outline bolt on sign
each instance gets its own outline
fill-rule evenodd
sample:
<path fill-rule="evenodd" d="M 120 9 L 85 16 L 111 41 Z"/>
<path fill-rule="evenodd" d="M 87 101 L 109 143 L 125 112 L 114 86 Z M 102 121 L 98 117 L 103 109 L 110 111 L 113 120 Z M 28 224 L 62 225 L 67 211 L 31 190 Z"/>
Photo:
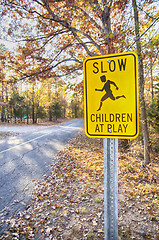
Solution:
<path fill-rule="evenodd" d="M 139 130 L 139 115 L 138 92 L 138 73 L 137 64 L 138 58 L 136 54 L 132 52 L 125 52 L 127 53 L 113 54 L 87 58 L 84 62 L 84 94 L 85 116 L 85 130 L 86 134 L 90 137 L 111 138 L 133 138 L 137 137 Z"/>

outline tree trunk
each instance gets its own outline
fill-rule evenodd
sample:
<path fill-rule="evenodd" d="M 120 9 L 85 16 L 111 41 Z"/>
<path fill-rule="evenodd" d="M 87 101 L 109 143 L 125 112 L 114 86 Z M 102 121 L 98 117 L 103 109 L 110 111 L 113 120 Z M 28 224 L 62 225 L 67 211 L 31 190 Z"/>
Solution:
<path fill-rule="evenodd" d="M 152 51 L 151 53 L 150 59 L 151 69 L 150 73 L 151 79 L 151 100 L 153 103 L 154 97 L 153 85 L 153 81 L 152 68 Z M 151 48 L 151 50 L 152 50 L 152 49 Z"/>
<path fill-rule="evenodd" d="M 136 42 L 138 58 L 139 78 L 139 95 L 140 105 L 141 115 L 142 125 L 144 144 L 144 160 L 145 164 L 148 164 L 150 161 L 150 148 L 149 135 L 147 123 L 146 108 L 145 104 L 144 89 L 144 77 L 143 64 L 141 52 L 141 43 L 139 37 L 140 37 L 139 30 L 139 20 L 137 7 L 136 2 L 136 0 L 132 0 L 133 9 L 134 9 L 135 28 Z"/>
<path fill-rule="evenodd" d="M 6 107 L 7 113 L 6 121 L 9 122 L 9 115 L 8 102 L 8 86 L 7 82 L 5 87 L 6 95 L 6 105 L 7 103 Z"/>
<path fill-rule="evenodd" d="M 53 107 L 49 106 L 49 121 L 52 121 L 52 108 Z"/>
<path fill-rule="evenodd" d="M 34 101 L 33 99 L 32 108 L 32 122 L 34 125 L 35 121 L 35 110 L 34 105 Z"/>
<path fill-rule="evenodd" d="M 29 107 L 28 94 L 28 85 L 27 88 L 27 104 L 26 102 L 27 106 L 26 109 L 27 120 L 27 124 L 29 124 Z"/>
<path fill-rule="evenodd" d="M 51 97 L 51 92 L 50 87 L 51 89 L 50 83 L 48 83 L 48 94 L 49 108 L 49 121 L 52 121 L 52 110 Z"/>
<path fill-rule="evenodd" d="M 35 122 L 35 101 L 34 103 L 35 98 L 34 87 L 35 82 L 33 81 L 32 85 L 33 83 L 32 88 L 32 121 L 34 125 Z"/>
<path fill-rule="evenodd" d="M 4 104 L 3 104 L 2 104 L 1 117 L 1 122 L 4 122 L 5 120 L 5 108 Z M 2 94 L 1 99 L 2 103 L 5 103 L 4 102 L 4 82 L 2 79 Z"/>
<path fill-rule="evenodd" d="M 12 99 L 13 97 L 12 101 L 11 108 L 11 122 L 13 125 L 14 121 L 14 100 L 15 96 L 14 83 L 11 83 L 12 95 L 13 95 Z"/>
<path fill-rule="evenodd" d="M 110 14 L 112 2 L 112 0 L 111 0 L 109 4 L 107 1 L 104 1 L 104 8 L 102 12 L 101 18 L 103 26 L 104 31 L 106 36 L 107 44 L 107 48 L 108 54 L 110 54 L 115 53 L 115 49 L 114 49 L 112 40 L 109 35 L 110 35 L 112 31 L 111 30 L 111 21 Z"/>

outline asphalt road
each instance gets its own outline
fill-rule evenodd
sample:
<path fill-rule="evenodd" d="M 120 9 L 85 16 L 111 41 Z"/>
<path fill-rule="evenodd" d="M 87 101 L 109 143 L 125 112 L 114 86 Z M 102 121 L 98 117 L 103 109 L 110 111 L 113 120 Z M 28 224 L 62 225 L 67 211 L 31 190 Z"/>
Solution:
<path fill-rule="evenodd" d="M 56 152 L 62 149 L 70 139 L 74 137 L 76 133 L 82 130 L 84 125 L 83 119 L 77 119 L 60 125 L 48 127 L 37 131 L 29 132 L 25 134 L 0 140 L 0 237 L 7 228 L 6 219 L 12 216 L 25 209 L 27 204 L 31 198 L 32 194 L 35 184 L 35 180 L 39 180 L 45 177 L 44 176 L 49 174 L 50 168 L 50 164 L 54 164 L 56 160 L 55 156 Z"/>

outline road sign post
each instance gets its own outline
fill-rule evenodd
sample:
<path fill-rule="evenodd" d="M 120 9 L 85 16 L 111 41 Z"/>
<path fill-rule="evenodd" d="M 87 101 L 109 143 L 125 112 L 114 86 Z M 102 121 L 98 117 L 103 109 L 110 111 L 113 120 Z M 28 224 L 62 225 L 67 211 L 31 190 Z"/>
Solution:
<path fill-rule="evenodd" d="M 137 57 L 136 53 L 130 52 L 125 53 L 115 54 L 88 58 L 84 62 L 84 95 L 85 117 L 85 132 L 88 137 L 104 138 L 104 224 L 105 240 L 118 240 L 118 139 L 128 139 L 137 137 L 139 130 L 139 118 L 138 95 L 138 80 Z"/>
<path fill-rule="evenodd" d="M 104 240 L 117 240 L 118 238 L 118 139 L 109 139 L 105 138 L 104 141 L 104 235 Z"/>

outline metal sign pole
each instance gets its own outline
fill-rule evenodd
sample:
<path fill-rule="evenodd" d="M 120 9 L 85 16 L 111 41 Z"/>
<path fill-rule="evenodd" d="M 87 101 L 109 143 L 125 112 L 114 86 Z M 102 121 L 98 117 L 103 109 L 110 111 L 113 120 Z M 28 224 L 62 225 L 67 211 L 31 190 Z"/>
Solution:
<path fill-rule="evenodd" d="M 118 139 L 110 139 L 104 138 L 104 190 L 104 234 L 105 232 L 104 240 L 117 240 L 118 238 Z"/>

